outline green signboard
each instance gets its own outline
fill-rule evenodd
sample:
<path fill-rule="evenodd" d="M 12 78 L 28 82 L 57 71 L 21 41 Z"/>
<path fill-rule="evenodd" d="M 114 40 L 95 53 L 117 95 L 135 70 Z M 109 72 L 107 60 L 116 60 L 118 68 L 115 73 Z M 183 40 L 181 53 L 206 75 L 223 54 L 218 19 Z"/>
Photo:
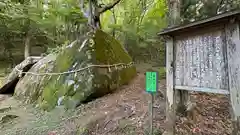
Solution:
<path fill-rule="evenodd" d="M 146 91 L 150 93 L 156 93 L 158 88 L 157 89 L 158 85 L 158 77 L 157 72 L 146 72 Z"/>

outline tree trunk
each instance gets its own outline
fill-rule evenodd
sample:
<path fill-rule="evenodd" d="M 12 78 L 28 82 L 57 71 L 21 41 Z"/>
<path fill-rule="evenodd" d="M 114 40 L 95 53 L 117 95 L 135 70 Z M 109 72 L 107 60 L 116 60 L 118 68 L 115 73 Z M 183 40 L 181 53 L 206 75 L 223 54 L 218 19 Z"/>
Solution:
<path fill-rule="evenodd" d="M 181 8 L 181 4 L 180 0 L 169 0 L 168 4 L 169 10 L 169 23 L 170 27 L 172 27 L 180 24 L 181 20 L 180 16 Z"/>
<path fill-rule="evenodd" d="M 25 33 L 25 38 L 24 47 L 25 45 L 24 52 L 24 57 L 25 59 L 30 56 L 30 50 L 31 52 L 30 48 L 31 50 L 30 43 L 30 37 L 31 39 L 30 34 L 31 26 L 30 28 L 31 22 L 32 21 L 28 18 L 24 21 L 24 25 L 23 30 Z M 23 9 L 24 14 L 28 15 L 29 14 L 27 6 L 31 4 L 29 3 L 32 1 L 24 1 L 24 11 Z"/>
<path fill-rule="evenodd" d="M 170 72 L 167 76 L 167 87 L 168 85 L 167 92 L 167 96 L 166 112 L 166 116 L 167 126 L 164 135 L 174 135 L 175 133 L 175 129 L 176 111 L 186 114 L 185 113 L 189 100 L 189 96 L 188 91 L 174 89 L 174 67 L 175 69 L 174 62 L 174 56 L 171 54 L 174 54 L 174 50 L 173 41 L 169 43 L 168 42 L 167 48 L 171 48 L 169 49 L 167 49 L 167 55 L 168 59 L 167 64 L 168 70 L 172 68 L 172 70 L 166 72 Z M 172 27 L 173 27 L 180 24 L 181 20 L 180 19 L 181 5 L 181 1 L 179 0 L 170 0 L 168 1 L 169 13 L 168 12 L 169 20 L 169 26 Z M 178 103 L 177 100 L 177 99 L 179 99 Z M 171 45 L 172 47 L 172 48 L 170 47 Z"/>
<path fill-rule="evenodd" d="M 117 21 L 116 18 L 115 12 L 113 8 L 112 12 L 113 14 L 113 23 L 116 25 L 117 22 L 115 21 Z M 112 30 L 112 35 L 115 39 L 116 33 L 116 31 L 114 27 Z"/>
<path fill-rule="evenodd" d="M 100 25 L 100 14 L 98 10 L 99 6 L 98 8 L 98 4 L 97 0 L 89 0 L 89 13 L 88 22 L 90 26 L 91 26 L 93 30 L 99 29 L 101 28 Z"/>
<path fill-rule="evenodd" d="M 25 41 L 25 45 L 24 56 L 25 59 L 29 57 L 31 52 L 30 40 L 31 38 L 29 34 L 30 33 L 27 33 Z"/>
<path fill-rule="evenodd" d="M 100 6 L 102 5 L 99 5 L 97 0 L 89 0 L 89 8 L 88 12 L 86 12 L 83 10 L 84 6 L 84 0 L 81 0 L 81 8 L 83 13 L 88 19 L 88 23 L 93 30 L 100 29 L 101 29 L 100 16 L 100 15 L 106 11 L 111 9 L 117 4 L 122 0 L 116 0 L 113 2 L 103 7 Z"/>

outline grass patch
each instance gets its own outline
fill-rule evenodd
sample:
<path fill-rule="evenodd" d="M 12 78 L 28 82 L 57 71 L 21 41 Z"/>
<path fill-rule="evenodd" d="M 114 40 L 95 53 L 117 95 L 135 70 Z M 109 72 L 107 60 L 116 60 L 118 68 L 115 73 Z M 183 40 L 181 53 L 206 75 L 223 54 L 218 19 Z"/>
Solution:
<path fill-rule="evenodd" d="M 144 132 L 144 135 L 162 135 L 163 134 L 161 130 L 159 129 L 153 129 L 153 134 L 150 134 L 150 129 L 146 129 Z"/>
<path fill-rule="evenodd" d="M 166 68 L 164 67 L 160 67 L 159 70 L 159 79 L 165 79 L 166 77 Z"/>

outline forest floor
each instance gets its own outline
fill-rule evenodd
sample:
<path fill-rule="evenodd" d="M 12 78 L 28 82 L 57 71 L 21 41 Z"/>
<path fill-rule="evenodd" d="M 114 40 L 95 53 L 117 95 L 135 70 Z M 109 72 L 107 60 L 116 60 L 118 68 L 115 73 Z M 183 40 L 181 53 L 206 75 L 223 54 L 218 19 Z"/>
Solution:
<path fill-rule="evenodd" d="M 59 107 L 50 112 L 43 112 L 31 105 L 23 105 L 12 97 L 4 95 L 0 95 L 0 135 L 148 135 L 149 123 L 148 119 L 150 95 L 145 92 L 145 77 L 144 73 L 148 68 L 141 68 L 147 66 L 142 66 L 138 71 L 139 72 L 137 76 L 129 85 L 123 86 L 114 93 L 105 96 L 83 105 L 74 110 L 65 111 L 64 109 Z M 229 135 L 231 131 L 231 123 L 230 119 L 228 97 L 219 95 L 209 94 L 200 94 L 192 93 L 191 96 L 197 102 L 198 110 L 195 122 L 185 117 L 177 117 L 177 123 L 176 130 L 178 135 Z M 160 135 L 164 131 L 165 109 L 165 80 L 159 80 L 159 92 L 154 97 L 153 119 L 154 127 L 154 135 Z"/>

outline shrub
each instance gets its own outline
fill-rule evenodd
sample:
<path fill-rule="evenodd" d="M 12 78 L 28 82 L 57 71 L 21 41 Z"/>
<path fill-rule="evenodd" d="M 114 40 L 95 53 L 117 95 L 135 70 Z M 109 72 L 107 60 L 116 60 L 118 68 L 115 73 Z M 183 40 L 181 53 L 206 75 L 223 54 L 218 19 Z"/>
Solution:
<path fill-rule="evenodd" d="M 160 67 L 159 70 L 159 79 L 165 79 L 166 77 L 166 71 L 165 67 Z"/>

